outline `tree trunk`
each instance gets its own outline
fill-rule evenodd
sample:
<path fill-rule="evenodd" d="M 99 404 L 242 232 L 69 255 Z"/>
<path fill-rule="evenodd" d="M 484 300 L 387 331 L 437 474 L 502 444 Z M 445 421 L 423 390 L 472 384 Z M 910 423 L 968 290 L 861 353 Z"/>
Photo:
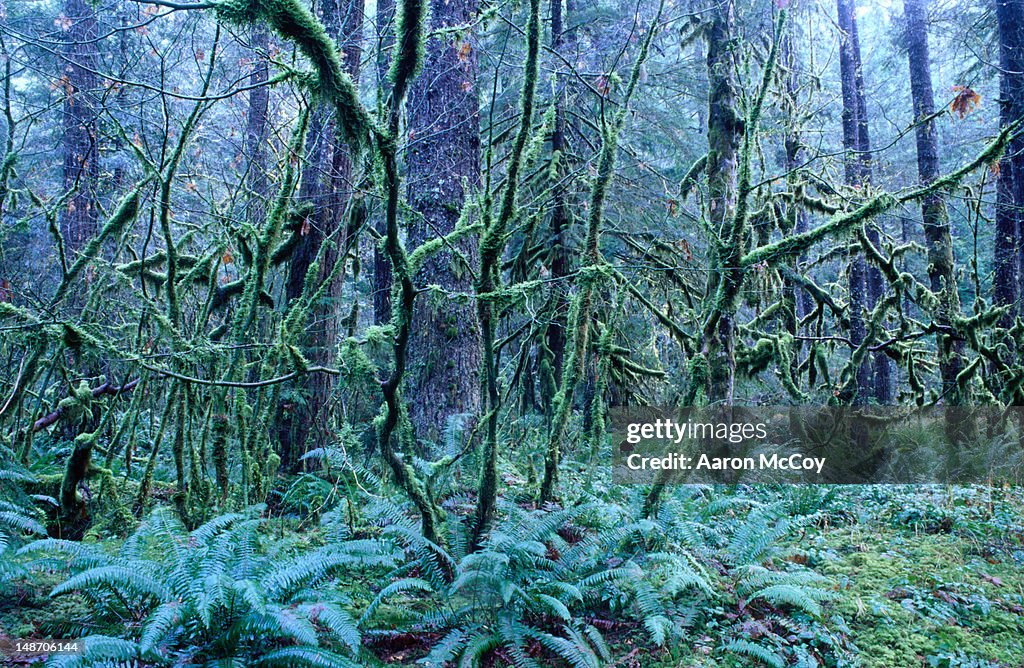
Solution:
<path fill-rule="evenodd" d="M 267 84 L 269 73 L 269 63 L 266 55 L 269 45 L 268 32 L 264 26 L 257 26 L 253 31 L 251 40 L 254 53 L 254 66 L 250 76 L 249 108 L 247 120 L 245 146 L 245 156 L 248 161 L 248 186 L 249 190 L 247 220 L 257 229 L 262 227 L 267 208 L 266 203 L 269 187 L 267 175 L 267 153 L 265 147 L 268 135 L 269 88 Z"/>
<path fill-rule="evenodd" d="M 996 306 L 1010 306 L 1010 311 L 1002 323 L 1009 327 L 1018 311 L 1017 303 L 1019 288 L 1022 216 L 1020 212 L 1024 199 L 1024 139 L 1017 138 L 1012 140 L 1000 162 L 997 183 L 997 193 L 994 260 L 993 299 Z M 1006 127 L 1024 115 L 1024 4 L 1019 0 L 994 0 L 999 33 L 1000 55 L 1000 126 Z"/>
<path fill-rule="evenodd" d="M 843 108 L 842 119 L 844 148 L 848 151 L 845 163 L 847 183 L 855 187 L 867 187 L 871 181 L 871 153 L 858 33 L 853 0 L 837 0 L 838 24 L 843 33 L 840 54 L 841 84 Z M 851 261 L 849 272 L 850 313 L 850 338 L 855 345 L 860 345 L 868 335 L 865 313 L 873 310 L 884 290 L 884 281 L 877 267 L 870 267 L 861 254 Z M 875 353 L 872 360 L 863 362 L 856 372 L 855 403 L 864 403 L 871 397 L 881 404 L 892 402 L 891 365 L 883 352 Z M 879 243 L 879 233 L 871 226 L 867 226 L 868 239 L 877 247 Z"/>
<path fill-rule="evenodd" d="M 554 66 L 557 72 L 555 98 L 555 119 L 551 137 L 552 160 L 555 166 L 550 225 L 548 262 L 554 285 L 550 310 L 550 320 L 544 335 L 544 344 L 538 357 L 538 374 L 542 399 L 546 408 L 551 408 L 555 390 L 560 382 L 567 338 L 566 329 L 569 303 L 566 285 L 561 281 L 571 272 L 571 250 L 568 237 L 572 221 L 568 204 L 568 191 L 563 180 L 570 171 L 568 167 L 565 106 L 568 92 L 569 78 L 565 72 L 566 66 L 560 58 L 573 58 L 574 32 L 565 30 L 566 17 L 563 13 L 562 0 L 550 0 L 551 50 L 555 53 Z M 565 15 L 574 9 L 574 0 L 566 0 Z"/>
<path fill-rule="evenodd" d="M 785 79 L 786 103 L 786 132 L 784 140 L 785 164 L 789 189 L 794 193 L 802 187 L 797 172 L 803 158 L 803 147 L 799 123 L 799 79 L 797 71 L 798 64 L 793 35 L 794 28 L 790 28 L 782 38 L 781 47 L 781 63 Z M 783 318 L 787 333 L 797 336 L 800 321 L 813 310 L 811 296 L 791 279 L 783 278 L 785 308 Z M 799 234 L 808 230 L 807 212 L 794 200 L 787 213 L 786 223 L 789 233 Z M 799 364 L 799 356 L 803 348 L 802 341 L 794 340 L 793 353 L 789 371 L 795 383 Z M 798 272 L 804 256 L 800 254 L 791 261 L 791 270 Z"/>
<path fill-rule="evenodd" d="M 728 225 L 734 218 L 737 199 L 736 181 L 738 150 L 743 124 L 736 110 L 736 84 L 734 71 L 732 38 L 734 27 L 733 1 L 726 0 L 715 6 L 707 33 L 707 66 L 709 81 L 708 136 L 709 150 L 707 164 L 708 192 L 708 218 L 711 229 L 717 232 L 715 262 L 721 264 L 720 255 L 729 237 Z M 708 366 L 707 397 L 709 404 L 732 404 L 735 376 L 735 327 L 733 310 L 727 308 L 718 319 L 714 327 L 705 333 L 704 351 Z M 708 294 L 715 298 L 721 278 L 716 271 L 710 274 Z"/>
<path fill-rule="evenodd" d="M 95 96 L 99 82 L 96 73 L 99 63 L 98 39 L 99 35 L 98 24 L 92 3 L 88 0 L 64 0 L 62 24 L 65 44 L 60 84 L 65 94 L 63 109 L 63 181 L 65 192 L 73 193 L 60 213 L 60 227 L 67 253 L 72 254 L 84 246 L 98 231 L 97 189 L 99 174 L 99 150 L 98 106 Z"/>
<path fill-rule="evenodd" d="M 907 29 L 907 45 L 914 116 L 918 124 L 916 130 L 918 173 L 922 185 L 928 185 L 940 176 L 937 132 L 934 120 L 920 121 L 933 115 L 935 109 L 930 69 L 930 59 L 924 0 L 904 0 Z M 922 201 L 923 228 L 928 250 L 928 271 L 931 290 L 939 295 L 940 302 L 936 316 L 936 324 L 948 327 L 959 313 L 960 306 L 954 269 L 954 258 L 948 218 L 945 202 L 940 192 L 933 192 Z M 963 341 L 957 340 L 945 333 L 938 333 L 937 339 L 942 390 L 941 394 L 947 404 L 956 405 L 962 403 L 962 394 L 956 384 L 956 377 L 963 368 Z"/>
<path fill-rule="evenodd" d="M 321 102 L 311 116 L 299 201 L 308 208 L 291 261 L 286 286 L 286 297 L 289 302 L 301 296 L 308 272 L 320 253 L 320 261 L 314 285 L 319 288 L 326 280 L 331 280 L 323 299 L 311 304 L 305 336 L 310 361 L 321 366 L 332 366 L 342 318 L 338 314 L 342 292 L 344 272 L 330 278 L 336 262 L 342 261 L 348 240 L 344 214 L 351 195 L 352 162 L 349 148 L 340 142 L 333 107 Z M 331 430 L 327 418 L 327 407 L 333 385 L 333 377 L 327 374 L 310 374 L 304 377 L 306 394 L 303 401 L 287 401 L 282 404 L 282 467 L 294 469 L 310 443 L 320 446 L 329 440 Z M 346 71 L 358 81 L 361 50 L 359 39 L 363 9 L 361 0 L 325 0 L 321 11 L 323 23 L 330 36 L 336 40 L 346 38 L 342 50 Z M 333 245 L 321 252 L 321 247 L 328 238 Z"/>
<path fill-rule="evenodd" d="M 411 88 L 408 103 L 409 148 L 407 156 L 409 197 L 413 212 L 408 231 L 410 249 L 453 231 L 467 196 L 480 186 L 480 161 L 479 116 L 476 84 L 477 60 L 473 38 L 448 32 L 433 36 L 427 41 L 424 69 Z M 467 296 L 473 291 L 472 269 L 478 265 L 478 251 L 474 243 L 467 239 L 437 252 L 425 261 L 415 279 L 418 286 L 437 286 L 420 295 L 415 304 L 409 348 L 409 414 L 419 438 L 439 443 L 449 418 L 457 414 L 477 414 L 481 404 L 479 372 L 481 354 L 479 330 L 475 310 Z M 476 11 L 476 0 L 432 0 L 432 31 L 470 23 Z"/>

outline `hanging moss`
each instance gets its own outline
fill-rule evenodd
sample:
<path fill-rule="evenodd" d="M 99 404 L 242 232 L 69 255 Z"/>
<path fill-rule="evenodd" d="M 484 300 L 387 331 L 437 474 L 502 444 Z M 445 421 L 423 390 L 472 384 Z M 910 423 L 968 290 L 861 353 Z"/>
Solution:
<path fill-rule="evenodd" d="M 678 190 L 678 195 L 679 199 L 685 202 L 691 192 L 696 186 L 699 175 L 706 171 L 708 160 L 708 155 L 706 152 L 692 164 L 680 182 Z"/>
<path fill-rule="evenodd" d="M 1020 120 L 1003 128 L 995 139 L 987 145 L 975 159 L 958 169 L 924 187 L 913 190 L 898 197 L 885 193 L 873 197 L 853 211 L 835 214 L 829 221 L 814 229 L 753 250 L 742 258 L 742 266 L 749 266 L 763 262 L 773 264 L 790 257 L 797 256 L 822 239 L 855 229 L 870 219 L 901 204 L 922 199 L 933 193 L 954 187 L 980 167 L 994 163 L 1000 158 L 1008 143 L 1024 122 Z"/>
<path fill-rule="evenodd" d="M 109 238 L 120 235 L 136 218 L 143 189 L 149 182 L 144 180 L 124 197 L 115 211 L 101 227 L 98 233 L 93 237 L 89 241 L 81 251 L 78 258 L 65 273 L 51 302 L 55 303 L 62 299 L 83 269 L 97 256 L 104 242 Z"/>
<path fill-rule="evenodd" d="M 250 25 L 263 20 L 280 35 L 294 43 L 315 68 L 316 76 L 309 83 L 314 92 L 331 103 L 337 111 L 339 125 L 347 141 L 356 148 L 364 147 L 375 130 L 374 122 L 359 100 L 358 90 L 351 78 L 345 71 L 335 43 L 327 33 L 323 25 L 300 0 L 226 0 L 216 5 L 217 15 L 224 21 L 240 25 Z"/>
<path fill-rule="evenodd" d="M 736 352 L 736 360 L 737 372 L 741 372 L 750 377 L 755 376 L 765 370 L 777 357 L 776 342 L 773 338 L 760 338 L 753 347 L 741 347 Z"/>
<path fill-rule="evenodd" d="M 211 454 L 214 465 L 215 478 L 219 494 L 220 504 L 224 503 L 228 497 L 229 488 L 227 444 L 231 429 L 231 423 L 227 415 L 220 413 L 213 416 L 212 423 Z"/>
<path fill-rule="evenodd" d="M 707 358 L 702 353 L 697 353 L 690 360 L 687 366 L 688 388 L 683 398 L 682 407 L 703 406 L 705 398 L 705 390 L 710 374 L 710 369 Z"/>

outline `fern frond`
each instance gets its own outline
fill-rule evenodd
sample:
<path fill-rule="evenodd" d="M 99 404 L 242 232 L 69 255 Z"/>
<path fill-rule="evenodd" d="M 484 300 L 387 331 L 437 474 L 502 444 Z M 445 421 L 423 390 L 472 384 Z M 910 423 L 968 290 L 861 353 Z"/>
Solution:
<path fill-rule="evenodd" d="M 392 583 L 383 588 L 371 602 L 366 609 L 360 619 L 359 624 L 360 627 L 365 626 L 366 622 L 371 618 L 381 604 L 388 598 L 399 593 L 410 591 L 433 591 L 432 584 L 424 580 L 416 578 L 406 578 Z"/>
<path fill-rule="evenodd" d="M 146 620 L 139 643 L 143 651 L 150 651 L 167 636 L 181 622 L 181 605 L 177 600 L 160 604 Z"/>
<path fill-rule="evenodd" d="M 785 659 L 774 651 L 759 644 L 743 639 L 737 639 L 726 644 L 723 649 L 728 652 L 739 654 L 753 658 L 773 668 L 785 668 Z"/>
<path fill-rule="evenodd" d="M 752 596 L 751 600 L 759 598 L 763 599 L 774 605 L 787 605 L 804 611 L 814 617 L 820 617 L 822 611 L 818 601 L 831 598 L 831 594 L 823 590 L 786 584 L 779 584 L 767 587 L 758 591 Z"/>
<path fill-rule="evenodd" d="M 350 614 L 337 606 L 332 604 L 319 602 L 305 606 L 303 610 L 310 620 L 316 622 L 324 627 L 338 639 L 346 644 L 354 654 L 359 652 L 361 645 L 361 636 L 357 623 Z"/>
<path fill-rule="evenodd" d="M 600 668 L 600 663 L 595 655 L 588 647 L 579 645 L 569 640 L 544 632 L 532 630 L 531 636 L 539 642 L 545 648 L 566 661 L 574 668 Z"/>
<path fill-rule="evenodd" d="M 427 656 L 418 661 L 428 668 L 441 668 L 453 662 L 463 649 L 470 634 L 469 630 L 459 627 L 455 627 L 441 640 L 435 644 Z"/>
<path fill-rule="evenodd" d="M 252 663 L 253 666 L 269 668 L 294 668 L 298 667 L 319 668 L 360 668 L 358 664 L 340 655 L 321 648 L 311 647 L 285 647 L 265 653 Z"/>
<path fill-rule="evenodd" d="M 19 511 L 5 510 L 0 512 L 0 525 L 4 525 L 10 528 L 27 534 L 46 535 L 46 529 L 41 523 L 24 513 Z"/>
<path fill-rule="evenodd" d="M 109 588 L 130 599 L 143 599 L 149 595 L 160 601 L 167 600 L 170 592 L 164 584 L 136 568 L 118 565 L 93 568 L 70 578 L 52 590 L 49 596 L 54 597 L 76 591 Z"/>
<path fill-rule="evenodd" d="M 493 634 L 488 633 L 478 632 L 466 643 L 466 647 L 461 657 L 459 664 L 459 668 L 474 668 L 481 665 L 483 657 L 488 653 L 501 645 L 500 638 Z"/>

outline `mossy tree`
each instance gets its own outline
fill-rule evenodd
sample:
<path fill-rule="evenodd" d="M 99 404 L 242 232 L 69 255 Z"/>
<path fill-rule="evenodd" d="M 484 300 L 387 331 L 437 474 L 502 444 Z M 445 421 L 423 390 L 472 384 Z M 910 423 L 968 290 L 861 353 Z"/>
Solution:
<path fill-rule="evenodd" d="M 1019 309 L 1022 243 L 1021 236 L 1021 211 L 1024 206 L 1024 138 L 1017 137 L 1012 140 L 1011 145 L 1000 161 L 997 178 L 995 221 L 993 300 L 996 305 L 1007 307 L 1003 320 L 1004 326 L 1009 326 Z M 1000 125 L 1005 128 L 1024 116 L 1024 7 L 1015 0 L 994 0 L 994 4 L 999 44 L 999 65 Z"/>
<path fill-rule="evenodd" d="M 478 7 L 477 0 L 432 0 L 430 7 L 431 36 L 426 40 L 423 71 L 410 88 L 407 105 L 409 146 L 406 152 L 409 212 L 408 239 L 412 248 L 454 232 L 465 205 L 481 187 L 481 165 L 477 76 L 478 42 L 472 26 Z M 410 417 L 422 442 L 440 443 L 452 416 L 467 415 L 477 418 L 481 407 L 480 333 L 470 295 L 479 254 L 475 240 L 468 236 L 439 249 L 423 262 L 416 278 L 417 287 L 424 292 L 415 307 L 411 326 L 414 334 L 409 343 L 409 368 L 407 395 Z"/>
<path fill-rule="evenodd" d="M 862 62 L 855 4 L 855 0 L 837 0 L 838 24 L 841 30 L 839 63 L 842 94 L 842 110 L 843 144 L 846 151 L 845 166 L 847 184 L 863 193 L 872 186 L 872 159 Z M 855 251 L 850 259 L 849 276 L 850 339 L 859 347 L 869 336 L 866 314 L 874 310 L 884 290 L 883 279 L 878 269 L 870 265 L 861 253 Z M 884 353 L 873 353 L 856 370 L 853 401 L 865 404 L 870 398 L 882 404 L 891 403 L 891 365 Z M 868 238 L 875 246 L 879 245 L 880 236 L 873 221 L 867 221 Z"/>
<path fill-rule="evenodd" d="M 969 397 L 967 389 L 958 387 L 957 377 L 964 369 L 964 343 L 952 330 L 952 323 L 961 316 L 952 240 L 944 193 L 934 192 L 921 201 L 922 221 L 927 248 L 927 268 L 931 290 L 940 297 L 935 320 L 940 329 L 937 338 L 941 383 L 941 396 L 946 403 L 953 405 L 964 403 Z M 911 90 L 916 129 L 918 176 L 923 185 L 931 183 L 940 176 L 939 146 L 935 115 L 927 25 L 927 13 L 923 0 L 905 0 L 904 7 Z"/>
<path fill-rule="evenodd" d="M 100 217 L 99 201 L 100 151 L 100 108 L 98 100 L 100 82 L 96 73 L 101 58 L 97 46 L 99 31 L 93 4 L 90 0 L 64 0 L 61 30 L 65 45 L 61 62 L 64 98 L 63 103 L 63 173 L 64 187 L 69 196 L 60 214 L 61 230 L 65 246 L 64 252 L 72 254 L 82 248 L 97 233 Z"/>
<path fill-rule="evenodd" d="M 290 259 L 284 299 L 291 302 L 302 297 L 310 267 L 318 263 L 317 285 L 327 284 L 322 298 L 310 309 L 303 342 L 314 364 L 329 366 L 334 363 L 343 321 L 348 312 L 342 300 L 345 268 L 350 248 L 357 243 L 359 229 L 352 229 L 347 220 L 361 204 L 353 195 L 356 178 L 353 167 L 359 166 L 351 146 L 346 144 L 336 120 L 336 111 L 330 100 L 317 100 L 311 116 L 297 205 L 302 212 L 301 220 L 296 221 L 297 237 Z M 332 425 L 327 411 L 334 382 L 330 375 L 316 374 L 297 383 L 294 394 L 283 400 L 279 416 L 282 463 L 288 469 L 296 468 L 307 448 L 321 446 L 331 441 Z M 357 84 L 360 74 L 363 3 L 359 0 L 322 0 L 319 11 L 327 36 L 339 44 L 345 73 Z"/>

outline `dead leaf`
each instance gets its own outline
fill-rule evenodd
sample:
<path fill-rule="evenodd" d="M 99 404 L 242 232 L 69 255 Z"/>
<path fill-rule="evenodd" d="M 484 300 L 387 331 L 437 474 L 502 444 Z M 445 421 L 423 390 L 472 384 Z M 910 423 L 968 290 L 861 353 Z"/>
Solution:
<path fill-rule="evenodd" d="M 975 91 L 967 86 L 958 86 L 953 86 L 953 91 L 956 95 L 950 105 L 951 110 L 955 113 L 962 119 L 977 107 L 981 100 L 981 96 Z"/>

